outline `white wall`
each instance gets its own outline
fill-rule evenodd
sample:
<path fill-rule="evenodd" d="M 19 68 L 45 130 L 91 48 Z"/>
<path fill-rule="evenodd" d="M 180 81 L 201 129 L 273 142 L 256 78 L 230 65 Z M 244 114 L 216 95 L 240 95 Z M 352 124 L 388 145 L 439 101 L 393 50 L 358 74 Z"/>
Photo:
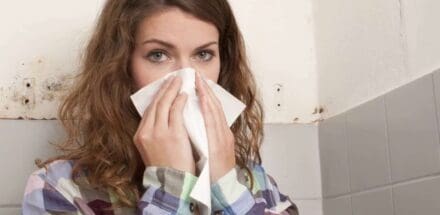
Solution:
<path fill-rule="evenodd" d="M 103 0 L 84 0 L 69 2 L 50 0 L 35 1 L 20 0 L 9 2 L 7 6 L 0 8 L 0 24 L 5 27 L 0 30 L 0 101 L 0 118 L 27 118 L 46 119 L 56 117 L 56 109 L 63 87 L 71 74 L 77 70 L 79 53 L 84 46 L 98 13 L 104 2 Z M 312 17 L 311 3 L 305 0 L 297 1 L 289 1 L 279 0 L 271 1 L 269 10 L 265 1 L 247 0 L 231 0 L 232 5 L 245 38 L 250 57 L 251 65 L 257 77 L 266 112 L 265 123 L 284 123 L 299 122 L 310 122 L 318 118 L 317 114 L 312 114 L 317 102 L 317 94 Z M 47 86 L 58 86 L 58 88 L 49 90 Z M 32 87 L 25 87 L 29 81 Z M 279 85 L 281 92 L 277 91 Z"/>
<path fill-rule="evenodd" d="M 319 103 L 325 107 L 324 118 L 328 118 L 374 98 L 426 74 L 431 72 L 440 67 L 440 30 L 439 25 L 440 15 L 438 11 L 440 7 L 440 2 L 436 0 L 423 0 L 419 1 L 405 0 L 395 0 L 389 1 L 375 0 L 363 1 L 337 0 L 333 1 L 313 0 L 315 22 L 316 52 L 317 63 Z"/>
<path fill-rule="evenodd" d="M 292 1 L 284 0 L 265 1 L 249 0 L 230 0 L 245 38 L 252 68 L 255 73 L 263 99 L 266 116 L 267 137 L 264 143 L 263 155 L 268 171 L 276 176 L 282 189 L 298 203 L 303 214 L 322 214 L 322 185 L 329 182 L 321 182 L 321 172 L 328 174 L 330 169 L 320 169 L 321 156 L 318 151 L 338 151 L 334 160 L 338 165 L 346 159 L 337 148 L 322 145 L 325 141 L 317 139 L 317 121 L 335 116 L 426 74 L 440 67 L 440 30 L 438 26 L 440 2 L 436 0 L 397 0 L 385 1 L 377 0 L 363 1 L 337 0 L 331 1 L 315 0 L 311 1 L 303 0 Z M 55 117 L 58 101 L 68 77 L 76 71 L 78 58 L 104 0 L 81 0 L 72 2 L 49 0 L 34 1 L 16 0 L 0 8 L 0 66 L 0 118 L 19 118 L 51 119 Z M 46 140 L 59 136 L 55 121 L 0 120 L 0 133 L 5 140 L 1 143 L 0 154 L 14 158 L 7 150 L 13 148 L 21 152 L 22 162 L 13 167 L 5 167 L 8 177 L 3 179 L 2 184 L 8 184 L 13 197 L 0 199 L 0 208 L 8 212 L 18 206 L 22 184 L 12 178 L 22 178 L 34 168 L 28 165 L 34 157 L 48 155 Z M 335 211 L 343 210 L 347 200 L 345 196 L 324 203 L 325 207 Z M 19 134 L 33 129 L 37 138 Z M 322 114 L 317 111 L 320 107 L 324 108 Z M 281 92 L 277 93 L 277 86 L 281 86 Z M 330 175 L 323 175 L 323 180 Z"/>
<path fill-rule="evenodd" d="M 416 1 L 410 0 L 402 0 L 401 3 L 402 12 L 404 27 L 404 34 L 406 38 L 407 45 L 409 70 L 415 74 L 419 73 L 424 74 L 429 73 L 440 68 L 440 22 L 439 24 L 440 16 L 439 10 L 440 8 L 440 1 L 434 0 L 420 0 Z"/>
<path fill-rule="evenodd" d="M 35 1 L 20 0 L 9 2 L 0 7 L 0 48 L 0 118 L 16 118 L 20 117 L 27 118 L 46 119 L 56 117 L 56 110 L 59 98 L 70 75 L 76 70 L 78 63 L 77 61 L 88 35 L 94 19 L 97 15 L 100 1 L 81 0 L 77 1 L 61 1 L 51 0 Z"/>
<path fill-rule="evenodd" d="M 361 215 L 365 214 L 386 215 L 392 214 L 397 215 L 416 214 L 433 215 L 439 213 L 440 183 L 439 125 L 440 77 L 439 72 L 433 72 L 440 68 L 440 12 L 440 2 L 435 0 L 403 0 L 383 1 L 379 0 L 359 1 L 340 0 L 328 1 L 314 0 L 313 5 L 314 9 L 319 102 L 325 106 L 324 121 L 319 124 L 319 142 L 323 201 L 322 208 L 324 215 Z"/>
<path fill-rule="evenodd" d="M 309 123 L 319 118 L 319 114 L 313 114 L 314 110 L 317 105 L 317 76 L 315 68 L 316 63 L 314 41 L 312 9 L 311 1 L 303 0 L 292 1 L 284 0 L 263 1 L 259 0 L 231 0 L 232 5 L 246 41 L 251 63 L 258 80 L 267 115 L 265 122 L 270 123 Z M 281 85 L 281 92 L 277 93 L 277 87 Z"/>
<path fill-rule="evenodd" d="M 69 82 L 69 78 L 78 69 L 78 59 L 91 31 L 104 0 L 92 0 L 64 1 L 46 0 L 36 1 L 18 0 L 9 2 L 0 8 L 0 54 L 0 138 L 0 152 L 4 176 L 0 180 L 5 188 L 0 201 L 0 214 L 18 214 L 26 177 L 34 170 L 33 161 L 36 157 L 45 158 L 54 153 L 47 141 L 58 140 L 64 136 L 60 126 L 54 119 L 59 100 Z M 283 0 L 266 1 L 248 0 L 230 0 L 245 39 L 252 68 L 256 75 L 266 114 L 265 122 L 266 138 L 262 152 L 266 170 L 275 177 L 283 193 L 289 195 L 299 207 L 302 214 L 320 214 L 321 208 L 320 169 L 316 125 L 310 123 L 320 118 L 320 114 L 313 113 L 318 104 L 317 79 L 311 2 L 306 0 L 291 1 Z M 4 162 L 19 159 L 14 165 Z M 23 118 L 26 120 L 6 120 Z M 295 127 L 291 123 L 299 123 Z M 10 154 L 11 149 L 16 152 Z M 281 91 L 276 91 L 279 86 Z"/>

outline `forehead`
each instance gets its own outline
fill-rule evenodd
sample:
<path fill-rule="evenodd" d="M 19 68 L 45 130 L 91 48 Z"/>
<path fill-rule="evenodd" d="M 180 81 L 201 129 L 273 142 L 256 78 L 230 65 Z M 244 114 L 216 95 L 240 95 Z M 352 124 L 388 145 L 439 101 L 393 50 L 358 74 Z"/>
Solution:
<path fill-rule="evenodd" d="M 143 20 L 138 27 L 136 38 L 137 42 L 142 42 L 148 39 L 152 39 L 152 38 L 164 40 L 174 44 L 187 43 L 197 45 L 204 42 L 211 41 L 218 41 L 219 34 L 217 28 L 212 24 L 199 19 L 196 17 L 177 8 L 173 7 L 156 13 Z"/>

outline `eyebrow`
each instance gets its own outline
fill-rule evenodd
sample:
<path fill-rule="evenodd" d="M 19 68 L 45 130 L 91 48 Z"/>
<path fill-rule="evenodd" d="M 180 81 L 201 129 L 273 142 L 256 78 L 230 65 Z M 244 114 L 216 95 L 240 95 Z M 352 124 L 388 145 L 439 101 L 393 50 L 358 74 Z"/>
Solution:
<path fill-rule="evenodd" d="M 144 45 L 148 43 L 157 43 L 162 45 L 171 49 L 176 49 L 176 48 L 173 44 L 157 39 L 150 39 L 143 42 L 142 45 Z M 212 42 L 209 42 L 196 48 L 196 50 L 199 50 L 207 47 L 213 44 L 217 44 L 218 43 L 214 41 L 210 41 Z"/>

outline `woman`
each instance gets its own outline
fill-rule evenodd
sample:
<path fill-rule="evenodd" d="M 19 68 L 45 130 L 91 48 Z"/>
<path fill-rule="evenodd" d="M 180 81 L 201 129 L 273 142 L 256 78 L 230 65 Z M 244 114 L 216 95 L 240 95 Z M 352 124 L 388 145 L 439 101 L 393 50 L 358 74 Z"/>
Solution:
<path fill-rule="evenodd" d="M 140 88 L 179 68 L 191 67 L 227 90 L 247 105 L 246 109 L 230 128 L 226 124 L 222 109 L 215 95 L 197 73 L 196 86 L 207 131 L 211 163 L 212 201 L 212 213 L 235 214 L 298 214 L 295 204 L 286 196 L 280 193 L 274 179 L 266 173 L 261 165 L 259 150 L 263 134 L 263 112 L 255 94 L 256 90 L 254 79 L 247 64 L 243 41 L 230 6 L 226 0 L 107 0 L 84 56 L 81 72 L 73 89 L 60 107 L 59 116 L 68 134 L 66 141 L 58 146 L 63 154 L 39 164 L 40 168 L 29 177 L 23 201 L 23 214 L 71 213 L 98 214 L 185 214 L 198 213 L 198 203 L 189 196 L 197 176 L 193 151 L 187 134 L 182 122 L 182 110 L 187 95 L 178 93 L 182 80 L 176 78 L 164 84 L 141 118 L 128 97 Z"/>

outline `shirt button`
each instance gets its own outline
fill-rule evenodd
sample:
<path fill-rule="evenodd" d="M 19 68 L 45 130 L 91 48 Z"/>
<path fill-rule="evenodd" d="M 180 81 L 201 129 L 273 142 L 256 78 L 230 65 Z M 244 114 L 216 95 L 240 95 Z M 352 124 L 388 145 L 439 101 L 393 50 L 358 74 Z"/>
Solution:
<path fill-rule="evenodd" d="M 191 212 L 194 212 L 195 206 L 193 202 L 190 202 L 189 208 Z"/>

